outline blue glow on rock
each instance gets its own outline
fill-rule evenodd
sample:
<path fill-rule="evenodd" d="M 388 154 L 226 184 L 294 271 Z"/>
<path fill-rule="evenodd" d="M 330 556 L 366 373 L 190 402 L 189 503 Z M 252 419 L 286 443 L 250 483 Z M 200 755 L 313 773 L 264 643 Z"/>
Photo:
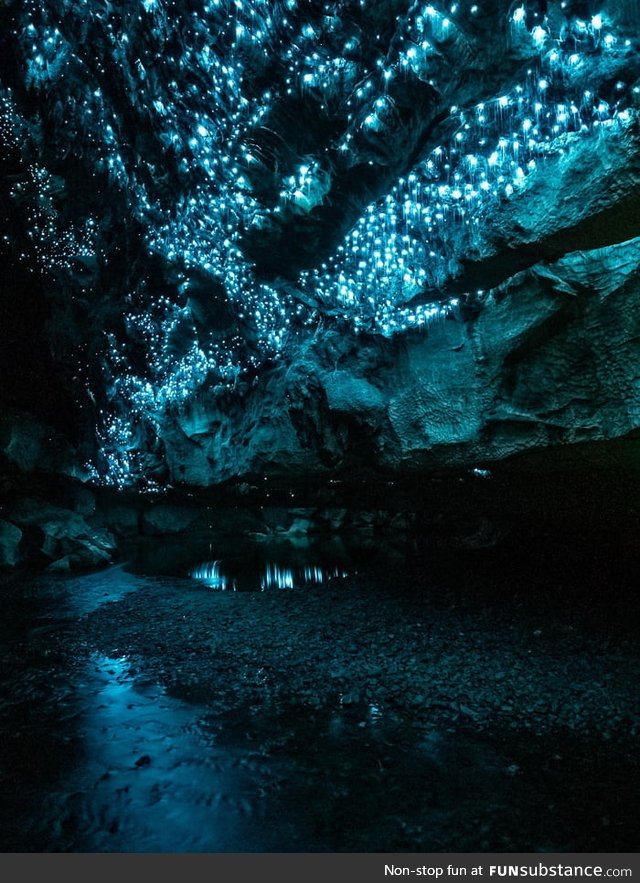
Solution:
<path fill-rule="evenodd" d="M 157 425 L 167 408 L 182 406 L 203 389 L 232 390 L 244 372 L 278 356 L 326 315 L 359 331 L 387 335 L 425 326 L 456 311 L 454 300 L 412 307 L 409 302 L 426 289 L 437 291 L 462 257 L 477 246 L 482 228 L 504 199 L 517 198 L 540 172 L 545 156 L 630 119 L 626 82 L 618 81 L 614 96 L 585 88 L 581 67 L 596 52 L 615 58 L 634 49 L 601 12 L 585 21 L 569 16 L 530 22 L 526 2 L 512 9 L 509 24 L 516 48 L 533 61 L 521 81 L 475 105 L 452 108 L 442 143 L 408 169 L 382 197 L 368 204 L 333 252 L 290 279 L 262 279 L 245 250 L 245 235 L 278 228 L 296 218 L 302 223 L 330 204 L 334 167 L 358 150 L 376 156 L 400 113 L 392 90 L 396 82 L 442 83 L 445 47 L 466 39 L 462 19 L 482 15 L 482 5 L 407 4 L 390 47 L 363 62 L 358 56 L 359 35 L 339 35 L 347 3 L 326 3 L 321 15 L 304 14 L 304 3 L 248 0 L 198 2 L 188 13 L 167 0 L 142 0 L 111 11 L 82 0 L 25 2 L 25 26 L 15 35 L 26 64 L 25 85 L 51 103 L 53 120 L 66 134 L 63 147 L 107 186 L 125 195 L 132 216 L 144 232 L 146 250 L 174 269 L 184 296 L 178 303 L 162 293 L 129 295 L 130 308 L 122 319 L 127 337 L 105 331 L 104 350 L 109 408 L 103 409 L 100 430 L 107 480 L 124 485 L 141 471 L 136 461 L 141 424 Z M 61 184 L 51 169 L 33 162 L 26 180 L 14 183 L 14 197 L 29 201 L 30 240 L 40 268 L 59 277 L 82 261 L 87 267 L 106 258 L 97 214 L 67 221 L 58 210 Z M 319 113 L 340 121 L 339 131 L 323 153 L 292 157 L 288 168 L 269 169 L 264 137 L 280 95 L 274 93 L 269 69 L 274 58 L 286 68 L 285 94 L 315 101 Z M 236 328 L 220 334 L 195 323 L 188 302 L 192 274 L 204 276 L 236 317 Z M 42 138 L 41 121 L 21 119 L 9 89 L 0 94 L 0 134 L 14 144 Z M 109 82 L 109 71 L 118 71 L 118 87 L 147 127 L 153 151 L 132 137 Z M 132 367 L 130 340 L 144 351 L 144 369 Z M 265 196 L 258 183 L 272 175 L 272 194 Z M 92 32 L 94 42 L 82 48 L 81 34 Z"/>

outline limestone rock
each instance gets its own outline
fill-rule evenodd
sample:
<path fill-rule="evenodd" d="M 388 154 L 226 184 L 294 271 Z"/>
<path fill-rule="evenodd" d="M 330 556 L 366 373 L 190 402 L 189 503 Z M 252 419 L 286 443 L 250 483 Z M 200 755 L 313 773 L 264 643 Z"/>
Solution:
<path fill-rule="evenodd" d="M 86 479 L 86 471 L 78 461 L 77 453 L 62 433 L 44 424 L 28 413 L 7 410 L 0 414 L 0 452 L 12 466 L 25 473 L 40 471 L 65 475 L 72 478 Z"/>
<path fill-rule="evenodd" d="M 102 566 L 111 562 L 115 544 L 113 536 L 103 528 L 94 528 L 79 514 L 39 499 L 25 498 L 11 508 L 11 517 L 22 529 L 39 532 L 41 553 L 53 562 L 67 558 L 69 567 L 83 569 Z"/>
<path fill-rule="evenodd" d="M 473 315 L 464 314 L 432 324 L 426 331 L 404 334 L 387 341 L 362 335 L 359 339 L 327 334 L 306 350 L 300 363 L 293 357 L 287 373 L 273 371 L 245 396 L 243 409 L 234 401 L 229 408 L 212 398 L 208 406 L 210 424 L 219 428 L 192 445 L 170 417 L 161 429 L 174 479 L 207 486 L 243 474 L 310 475 L 384 469 L 400 474 L 408 470 L 474 466 L 528 450 L 622 437 L 640 427 L 640 382 L 637 341 L 640 337 L 640 239 L 609 247 L 572 253 L 551 264 L 543 263 L 518 274 L 477 301 Z"/>
<path fill-rule="evenodd" d="M 162 504 L 155 506 L 144 513 L 142 519 L 143 533 L 150 535 L 158 535 L 179 533 L 185 530 L 198 518 L 198 511 L 174 505 Z"/>
<path fill-rule="evenodd" d="M 0 520 L 0 568 L 11 568 L 20 562 L 21 558 L 19 547 L 22 537 L 22 532 L 16 525 L 4 520 Z"/>
<path fill-rule="evenodd" d="M 129 28 L 124 16 L 70 5 L 61 24 L 59 2 L 43 0 L 34 26 L 28 4 L 0 3 L 0 31 L 18 36 L 8 59 L 0 59 L 7 143 L 0 210 L 11 233 L 0 242 L 0 264 L 22 268 L 19 292 L 34 299 L 25 323 L 21 296 L 3 298 L 0 354 L 9 328 L 21 329 L 11 348 L 38 377 L 15 394 L 25 404 L 51 365 L 73 404 L 69 440 L 33 415 L 8 413 L 0 421 L 0 462 L 10 479 L 19 472 L 26 497 L 40 496 L 23 476 L 75 476 L 140 488 L 210 487 L 238 480 L 257 487 L 265 479 L 362 479 L 476 466 L 528 451 L 622 438 L 640 428 L 638 358 L 640 282 L 640 60 L 638 4 L 611 0 L 595 25 L 589 5 L 553 1 L 516 6 L 509 0 L 424 6 L 376 0 L 358 4 L 239 4 L 232 18 L 215 2 L 197 14 L 167 16 L 152 2 Z M 109 556 L 109 538 L 92 523 L 126 534 L 168 535 L 200 523 L 260 532 L 266 524 L 255 516 L 193 515 L 188 506 L 143 505 L 109 512 L 78 491 L 69 513 L 20 514 L 19 527 L 42 532 L 42 550 L 52 560 Z M 311 526 L 302 515 L 265 528 L 304 533 Z M 410 312 L 426 304 L 449 311 L 433 322 Z M 96 64 L 88 68 L 84 58 L 89 30 Z M 45 266 L 55 283 L 30 281 Z M 57 400 L 39 410 L 55 414 Z"/>

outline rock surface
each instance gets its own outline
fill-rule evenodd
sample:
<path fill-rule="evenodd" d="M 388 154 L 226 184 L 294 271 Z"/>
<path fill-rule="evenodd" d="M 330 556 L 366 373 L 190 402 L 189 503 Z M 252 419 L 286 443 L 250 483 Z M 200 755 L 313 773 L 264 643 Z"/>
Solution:
<path fill-rule="evenodd" d="M 388 340 L 329 331 L 224 408 L 214 396 L 199 399 L 197 425 L 190 406 L 165 421 L 160 431 L 173 481 L 206 486 L 241 474 L 344 474 L 354 470 L 401 474 L 407 471 L 476 466 L 522 452 L 585 441 L 598 441 L 622 437 L 640 428 L 640 376 L 638 344 L 640 333 L 640 240 L 636 239 L 606 248 L 574 252 L 552 263 L 539 263 L 466 306 L 449 319 L 433 323 L 428 329 Z"/>
<path fill-rule="evenodd" d="M 0 568 L 9 567 L 14 567 L 20 560 L 19 546 L 22 538 L 22 532 L 16 525 L 0 519 Z"/>
<path fill-rule="evenodd" d="M 528 452 L 626 437 L 639 429 L 638 302 L 640 295 L 640 17 L 636 3 L 510 2 L 495 0 L 470 8 L 391 2 L 277 5 L 265 19 L 263 4 L 244 3 L 230 20 L 219 3 L 169 17 L 153 2 L 131 20 L 123 7 L 105 16 L 99 4 L 45 1 L 36 8 L 0 3 L 0 31 L 15 38 L 0 55 L 1 221 L 10 233 L 0 243 L 9 270 L 0 301 L 0 352 L 11 382 L 0 398 L 17 407 L 0 424 L 0 450 L 9 472 L 40 473 L 133 487 L 210 486 L 241 480 L 399 476 L 473 467 Z M 144 514 L 144 531 L 165 534 L 186 528 L 190 516 L 156 510 Z M 119 534 L 136 534 L 139 513 L 124 512 Z M 91 513 L 88 497 L 76 513 Z"/>
<path fill-rule="evenodd" d="M 115 542 L 111 534 L 106 530 L 92 527 L 83 516 L 70 510 L 53 505 L 42 499 L 24 498 L 9 509 L 9 516 L 21 532 L 29 532 L 37 543 L 42 556 L 55 570 L 84 569 L 103 566 L 112 561 L 112 554 L 115 548 Z"/>

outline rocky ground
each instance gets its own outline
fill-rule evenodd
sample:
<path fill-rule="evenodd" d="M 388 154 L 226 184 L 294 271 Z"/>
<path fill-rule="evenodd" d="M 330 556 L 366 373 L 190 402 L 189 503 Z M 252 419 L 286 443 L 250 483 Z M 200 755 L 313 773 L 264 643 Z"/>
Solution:
<path fill-rule="evenodd" d="M 497 605 L 480 608 L 462 594 L 457 598 L 396 597 L 370 587 L 370 574 L 333 581 L 332 586 L 293 591 L 216 593 L 191 581 L 146 581 L 138 590 L 92 613 L 80 623 L 75 640 L 108 654 L 136 660 L 146 676 L 153 675 L 173 693 L 191 700 L 230 707 L 278 702 L 302 704 L 312 709 L 336 702 L 365 714 L 370 705 L 403 712 L 417 722 L 472 726 L 477 730 L 514 729 L 542 733 L 558 727 L 607 739 L 638 736 L 640 729 L 637 701 L 639 666 L 630 636 L 619 640 L 607 634 L 584 633 L 581 614 L 549 622 L 542 612 L 527 611 L 525 601 L 506 610 Z"/>
<path fill-rule="evenodd" d="M 12 592 L 28 597 L 16 615 L 40 604 L 40 616 L 24 631 L 14 627 L 4 642 L 5 700 L 2 729 L 13 763 L 5 790 L 14 819 L 26 819 L 11 842 L 25 848 L 146 851 L 543 850 L 634 851 L 637 847 L 638 658 L 630 596 L 620 588 L 620 570 L 600 595 L 570 579 L 575 561 L 561 567 L 542 559 L 537 574 L 523 563 L 507 572 L 467 555 L 455 561 L 376 559 L 371 567 L 321 585 L 279 590 L 222 592 L 183 577 L 135 576 L 119 568 L 76 578 L 48 576 L 29 586 L 14 579 Z M 35 781 L 28 773 L 43 738 L 49 746 L 48 759 L 35 762 L 48 774 Z M 550 569 L 558 574 L 554 585 L 544 583 Z"/>

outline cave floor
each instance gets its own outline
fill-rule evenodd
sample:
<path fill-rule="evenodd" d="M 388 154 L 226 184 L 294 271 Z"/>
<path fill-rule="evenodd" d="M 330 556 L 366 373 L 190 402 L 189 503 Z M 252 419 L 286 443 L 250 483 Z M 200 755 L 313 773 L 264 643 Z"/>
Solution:
<path fill-rule="evenodd" d="M 482 552 L 432 558 L 405 554 L 376 559 L 318 583 L 254 591 L 223 591 L 165 568 L 116 567 L 83 576 L 39 575 L 4 578 L 0 650 L 2 659 L 0 848 L 4 851 L 159 852 L 637 851 L 640 810 L 637 613 L 632 584 L 601 562 L 579 568 L 541 556 L 539 569 Z"/>

